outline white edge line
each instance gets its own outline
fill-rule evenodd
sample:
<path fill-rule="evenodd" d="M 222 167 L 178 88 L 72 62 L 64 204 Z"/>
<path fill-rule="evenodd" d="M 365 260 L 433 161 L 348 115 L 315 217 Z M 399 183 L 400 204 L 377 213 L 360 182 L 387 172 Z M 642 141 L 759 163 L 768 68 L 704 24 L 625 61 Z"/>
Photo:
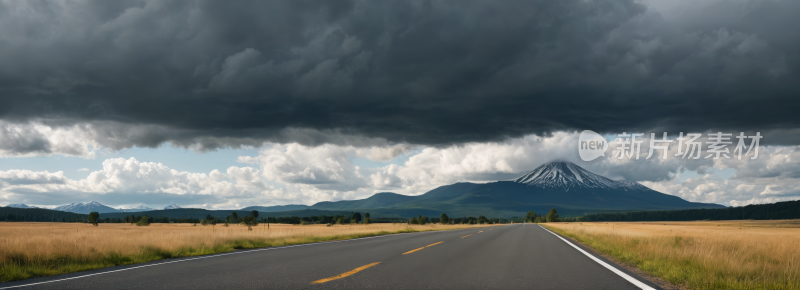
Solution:
<path fill-rule="evenodd" d="M 655 290 L 655 289 L 644 283 L 636 279 L 603 261 L 585 251 L 579 247 L 570 242 L 559 235 L 540 225 L 538 226 L 549 232 L 590 258 L 596 262 L 601 265 L 630 282 L 636 286 L 642 289 L 651 290 Z"/>
<path fill-rule="evenodd" d="M 414 233 L 399 233 L 397 234 L 384 235 L 360 238 L 335 241 L 313 243 L 274 247 L 268 247 L 257 249 L 248 250 L 217 254 L 213 254 L 195 257 L 188 257 L 177 260 L 151 264 L 138 266 L 122 269 L 108 271 L 61 279 L 14 286 L 0 287 L 0 290 L 32 286 L 44 284 L 64 281 L 111 273 L 147 267 L 162 265 L 181 262 L 229 255 L 238 254 L 261 251 L 282 249 L 295 247 L 316 245 L 351 241 L 375 238 L 387 237 L 397 235 L 412 234 Z M 420 233 L 424 233 L 447 232 L 445 231 L 428 231 L 424 232 L 417 232 Z"/>

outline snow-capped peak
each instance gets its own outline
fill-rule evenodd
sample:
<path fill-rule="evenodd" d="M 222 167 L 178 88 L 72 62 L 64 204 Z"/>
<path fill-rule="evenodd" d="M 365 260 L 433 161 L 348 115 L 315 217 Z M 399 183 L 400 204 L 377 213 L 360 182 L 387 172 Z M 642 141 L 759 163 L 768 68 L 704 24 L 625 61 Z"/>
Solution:
<path fill-rule="evenodd" d="M 73 203 L 66 205 L 59 206 L 53 209 L 57 210 L 80 213 L 86 214 L 93 211 L 97 211 L 101 213 L 108 212 L 118 212 L 119 210 L 106 206 L 98 202 L 94 201 L 89 202 Z"/>
<path fill-rule="evenodd" d="M 184 208 L 179 205 L 175 204 L 170 204 L 172 205 L 169 205 L 165 207 L 164 206 L 164 210 L 175 209 L 179 209 Z"/>
<path fill-rule="evenodd" d="M 648 188 L 637 183 L 627 180 L 615 181 L 588 171 L 577 165 L 571 162 L 565 161 L 557 161 L 544 164 L 515 180 L 515 182 L 543 188 L 568 190 L 572 188 L 591 188 L 602 189 L 625 190 L 643 190 Z"/>

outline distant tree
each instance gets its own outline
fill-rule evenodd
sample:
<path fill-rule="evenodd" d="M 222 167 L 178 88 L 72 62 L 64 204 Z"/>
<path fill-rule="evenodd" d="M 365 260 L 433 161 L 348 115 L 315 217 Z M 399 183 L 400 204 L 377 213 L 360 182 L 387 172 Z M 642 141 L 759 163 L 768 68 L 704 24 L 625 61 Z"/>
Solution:
<path fill-rule="evenodd" d="M 536 213 L 533 211 L 528 211 L 525 218 L 525 222 L 531 223 L 534 222 L 534 221 L 536 217 Z"/>
<path fill-rule="evenodd" d="M 441 225 L 442 224 L 448 224 L 449 222 L 449 218 L 445 213 L 441 213 L 440 218 Z"/>
<path fill-rule="evenodd" d="M 552 208 L 548 213 L 546 216 L 546 222 L 557 222 L 559 217 L 555 208 Z"/>
<path fill-rule="evenodd" d="M 243 218 L 242 219 L 242 224 L 248 227 L 248 230 L 252 230 L 252 226 L 254 226 L 258 225 L 258 224 L 255 217 L 251 216 L 247 216 Z"/>
<path fill-rule="evenodd" d="M 251 215 L 253 218 L 257 218 L 259 215 L 258 211 L 254 210 L 251 211 Z"/>
<path fill-rule="evenodd" d="M 99 214 L 99 213 L 95 211 L 89 213 L 88 218 L 89 223 L 93 224 L 94 226 L 98 226 Z"/>
<path fill-rule="evenodd" d="M 204 218 L 205 219 L 202 219 L 200 223 L 204 226 L 208 224 L 208 220 Z"/>
<path fill-rule="evenodd" d="M 362 217 L 360 213 L 356 212 L 355 211 L 352 215 L 351 219 L 356 223 L 360 222 L 362 219 Z"/>
<path fill-rule="evenodd" d="M 135 224 L 138 226 L 149 226 L 150 224 L 150 218 L 148 217 L 149 216 L 143 215 L 140 221 Z"/>
<path fill-rule="evenodd" d="M 488 223 L 488 219 L 485 216 L 481 215 L 480 215 L 477 220 L 477 223 L 480 224 Z"/>
<path fill-rule="evenodd" d="M 369 224 L 370 222 L 370 215 L 369 213 L 365 213 L 364 216 L 364 222 L 365 224 Z"/>
<path fill-rule="evenodd" d="M 430 221 L 429 217 L 423 217 L 422 215 L 418 215 L 418 217 L 413 217 L 409 219 L 409 224 L 416 224 L 423 225 L 429 223 Z"/>

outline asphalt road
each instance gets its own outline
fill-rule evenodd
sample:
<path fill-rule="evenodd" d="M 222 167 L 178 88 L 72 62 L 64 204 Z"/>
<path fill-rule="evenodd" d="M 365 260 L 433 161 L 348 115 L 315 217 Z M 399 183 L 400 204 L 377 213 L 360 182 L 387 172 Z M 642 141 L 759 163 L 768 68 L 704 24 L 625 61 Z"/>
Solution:
<path fill-rule="evenodd" d="M 114 267 L 78 273 L 45 277 L 13 282 L 0 283 L 0 288 L 23 286 L 15 289 L 360 289 L 364 288 L 391 289 L 647 289 L 658 287 L 600 257 L 590 256 L 562 238 L 535 224 L 515 224 L 475 229 L 401 234 L 345 241 L 239 251 L 230 253 L 190 258 L 163 260 L 144 264 Z"/>

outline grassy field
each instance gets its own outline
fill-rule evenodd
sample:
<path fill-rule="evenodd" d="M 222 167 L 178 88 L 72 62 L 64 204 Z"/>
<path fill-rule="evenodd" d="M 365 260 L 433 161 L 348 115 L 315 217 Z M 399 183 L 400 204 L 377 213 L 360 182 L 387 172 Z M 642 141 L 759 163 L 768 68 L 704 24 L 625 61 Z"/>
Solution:
<path fill-rule="evenodd" d="M 261 224 L 249 232 L 245 226 L 233 225 L 227 227 L 184 224 L 153 224 L 141 227 L 128 224 L 101 224 L 97 227 L 85 224 L 63 223 L 33 223 L 15 222 L 11 223 L 0 223 L 0 282 L 89 270 L 112 266 L 146 262 L 160 259 L 228 252 L 233 250 L 348 239 L 396 233 L 478 227 L 482 225 L 429 225 L 383 224 L 357 225 L 295 225 L 271 224 L 268 230 Z"/>
<path fill-rule="evenodd" d="M 604 254 L 612 256 L 623 262 L 631 264 L 654 276 L 660 277 L 681 288 L 698 289 L 800 289 L 800 219 L 779 221 L 711 221 L 689 222 L 639 222 L 549 223 L 544 226 L 558 233 L 575 239 Z"/>

